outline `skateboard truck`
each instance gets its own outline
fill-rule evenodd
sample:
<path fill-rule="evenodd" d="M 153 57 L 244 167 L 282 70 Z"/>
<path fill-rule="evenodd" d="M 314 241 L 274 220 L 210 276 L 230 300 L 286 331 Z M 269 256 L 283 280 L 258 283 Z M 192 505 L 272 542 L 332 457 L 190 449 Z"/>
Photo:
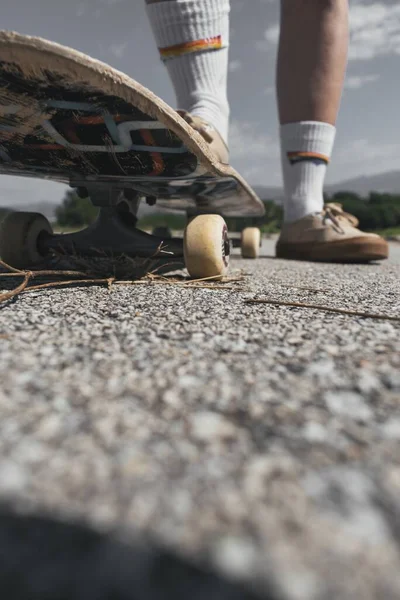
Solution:
<path fill-rule="evenodd" d="M 113 187 L 108 184 L 84 185 L 80 183 L 77 187 L 81 196 L 89 196 L 93 204 L 99 207 L 98 215 L 95 221 L 85 229 L 67 234 L 54 234 L 51 225 L 45 217 L 37 213 L 12 212 L 2 222 L 0 234 L 0 253 L 6 263 L 18 268 L 33 267 L 37 264 L 42 264 L 51 254 L 76 256 L 80 258 L 89 257 L 94 259 L 123 257 L 151 259 L 152 269 L 164 272 L 186 267 L 191 276 L 199 278 L 221 276 L 226 272 L 229 263 L 230 245 L 226 223 L 219 214 L 200 214 L 191 218 L 186 226 L 183 239 L 168 236 L 152 235 L 137 228 L 137 213 L 141 199 L 141 194 L 132 189 Z"/>
<path fill-rule="evenodd" d="M 92 257 L 106 256 L 113 257 L 128 256 L 134 258 L 152 258 L 159 268 L 166 264 L 171 265 L 175 268 L 180 268 L 184 266 L 183 250 L 183 240 L 175 238 L 164 240 L 160 237 L 149 234 L 137 228 L 137 213 L 141 199 L 139 194 L 130 188 L 126 190 L 98 184 L 92 187 L 78 186 L 81 197 L 89 196 L 94 206 L 99 206 L 98 215 L 94 223 L 81 231 L 60 235 L 45 233 L 38 239 L 38 250 L 44 257 L 52 251 L 56 253 Z"/>

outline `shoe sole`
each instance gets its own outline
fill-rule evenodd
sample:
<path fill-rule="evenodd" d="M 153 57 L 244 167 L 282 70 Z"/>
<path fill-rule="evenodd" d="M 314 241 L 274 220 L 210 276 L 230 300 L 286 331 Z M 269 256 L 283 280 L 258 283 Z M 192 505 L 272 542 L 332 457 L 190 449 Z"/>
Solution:
<path fill-rule="evenodd" d="M 309 243 L 277 243 L 276 248 L 276 254 L 277 258 L 318 262 L 360 263 L 365 263 L 387 259 L 389 254 L 389 247 L 387 241 L 381 238 L 372 240 L 361 237 L 335 242 Z"/>

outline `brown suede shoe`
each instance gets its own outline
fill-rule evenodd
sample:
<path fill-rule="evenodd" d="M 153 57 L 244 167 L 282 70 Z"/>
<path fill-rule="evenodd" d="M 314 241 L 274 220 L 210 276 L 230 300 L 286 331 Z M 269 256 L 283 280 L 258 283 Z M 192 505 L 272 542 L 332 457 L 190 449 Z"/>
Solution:
<path fill-rule="evenodd" d="M 388 258 L 389 249 L 386 241 L 377 234 L 363 232 L 357 228 L 358 224 L 357 218 L 343 211 L 342 205 L 329 202 L 321 213 L 310 215 L 292 223 L 284 224 L 276 246 L 276 257 L 297 260 L 328 262 L 369 262 Z"/>
<path fill-rule="evenodd" d="M 209 144 L 210 148 L 220 162 L 224 164 L 229 164 L 229 151 L 225 143 L 219 133 L 215 130 L 213 126 L 208 123 L 200 117 L 192 115 L 188 112 L 181 110 L 177 110 L 178 114 L 194 129 L 201 134 L 205 141 Z"/>

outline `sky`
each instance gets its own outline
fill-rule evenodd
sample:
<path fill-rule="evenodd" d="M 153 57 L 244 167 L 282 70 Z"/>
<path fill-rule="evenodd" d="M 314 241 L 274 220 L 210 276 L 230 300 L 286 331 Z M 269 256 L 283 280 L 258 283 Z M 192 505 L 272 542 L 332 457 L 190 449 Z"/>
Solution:
<path fill-rule="evenodd" d="M 346 81 L 337 128 L 337 136 L 333 159 L 326 182 L 332 183 L 360 175 L 368 175 L 400 168 L 400 120 L 399 115 L 400 95 L 400 4 L 393 0 L 350 0 L 351 45 Z M 277 115 L 274 86 L 279 12 L 279 0 L 231 0 L 231 35 L 229 77 L 229 95 L 231 107 L 230 146 L 232 163 L 253 185 L 281 186 Z M 39 36 L 76 48 L 123 71 L 153 91 L 173 107 L 174 94 L 165 69 L 159 59 L 142 0 L 12 0 L 1 11 L 1 28 Z M 10 204 L 9 197 L 19 203 L 28 197 L 37 201 L 58 200 L 64 195 L 65 187 L 55 183 L 3 176 L 0 180 L 0 204 Z"/>

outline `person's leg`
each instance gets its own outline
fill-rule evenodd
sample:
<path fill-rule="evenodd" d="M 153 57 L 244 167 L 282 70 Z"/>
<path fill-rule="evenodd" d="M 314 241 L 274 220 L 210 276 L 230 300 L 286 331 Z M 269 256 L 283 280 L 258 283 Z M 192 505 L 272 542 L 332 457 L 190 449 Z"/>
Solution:
<path fill-rule="evenodd" d="M 149 19 L 161 57 L 167 69 L 175 91 L 178 108 L 200 119 L 219 133 L 223 140 L 227 144 L 229 113 L 227 96 L 228 48 L 229 44 L 229 18 L 230 4 L 228 0 L 146 0 Z"/>
<path fill-rule="evenodd" d="M 335 135 L 335 124 L 340 102 L 346 66 L 348 42 L 348 0 L 281 0 L 281 28 L 277 72 L 277 89 L 280 123 L 282 160 L 285 195 L 285 222 L 293 221 L 323 209 L 323 185 L 327 166 L 329 162 Z"/>
<path fill-rule="evenodd" d="M 340 103 L 346 67 L 348 44 L 348 0 L 281 0 L 281 26 L 277 70 L 277 92 L 279 109 L 282 167 L 284 186 L 284 223 L 277 246 L 277 256 L 315 260 L 368 260 L 387 257 L 388 248 L 384 240 L 370 234 L 365 234 L 357 229 L 357 219 L 349 217 L 337 206 L 324 208 L 323 189 L 326 172 L 331 156 L 336 132 L 335 125 Z"/>

